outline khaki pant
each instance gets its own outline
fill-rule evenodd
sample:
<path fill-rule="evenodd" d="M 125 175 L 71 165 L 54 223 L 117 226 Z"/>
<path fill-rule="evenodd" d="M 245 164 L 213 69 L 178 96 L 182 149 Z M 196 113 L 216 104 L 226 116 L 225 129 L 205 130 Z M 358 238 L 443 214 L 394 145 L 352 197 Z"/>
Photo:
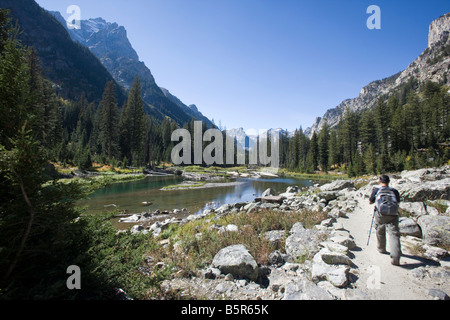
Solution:
<path fill-rule="evenodd" d="M 401 255 L 400 233 L 399 228 L 399 216 L 384 216 L 376 212 L 375 215 L 375 227 L 377 236 L 378 244 L 378 248 L 377 248 L 379 252 L 386 252 L 386 228 L 389 234 L 390 252 L 390 256 L 395 259 L 399 259 Z"/>

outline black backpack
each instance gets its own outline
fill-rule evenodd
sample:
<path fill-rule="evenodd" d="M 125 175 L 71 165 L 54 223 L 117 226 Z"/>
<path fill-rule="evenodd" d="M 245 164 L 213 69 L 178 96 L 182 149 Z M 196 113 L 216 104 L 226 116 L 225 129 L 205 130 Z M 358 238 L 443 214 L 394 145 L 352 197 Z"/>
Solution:
<path fill-rule="evenodd" d="M 381 215 L 392 216 L 397 216 L 399 207 L 396 196 L 392 188 L 388 187 L 383 187 L 378 190 L 376 196 L 375 205 L 377 210 Z"/>

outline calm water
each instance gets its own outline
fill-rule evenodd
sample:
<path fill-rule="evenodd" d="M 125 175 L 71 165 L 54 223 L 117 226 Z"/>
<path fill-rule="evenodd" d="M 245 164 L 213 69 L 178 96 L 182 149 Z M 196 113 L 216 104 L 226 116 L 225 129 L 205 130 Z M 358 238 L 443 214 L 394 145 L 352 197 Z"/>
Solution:
<path fill-rule="evenodd" d="M 186 208 L 193 213 L 199 212 L 209 207 L 218 207 L 224 204 L 228 204 L 249 201 L 253 201 L 255 197 L 259 197 L 266 189 L 271 188 L 278 193 L 284 192 L 288 186 L 300 186 L 298 187 L 310 186 L 317 182 L 309 180 L 302 180 L 285 178 L 265 179 L 242 179 L 236 180 L 240 184 L 231 186 L 197 189 L 172 190 L 162 191 L 163 187 L 179 183 L 183 181 L 180 177 L 167 176 L 165 177 L 148 177 L 143 180 L 113 184 L 90 195 L 87 200 L 80 202 L 80 206 L 86 206 L 89 213 L 105 212 L 114 208 L 113 205 L 122 210 L 127 210 L 127 213 L 140 213 L 160 209 L 160 211 Z M 152 206 L 144 206 L 141 202 L 151 202 Z"/>

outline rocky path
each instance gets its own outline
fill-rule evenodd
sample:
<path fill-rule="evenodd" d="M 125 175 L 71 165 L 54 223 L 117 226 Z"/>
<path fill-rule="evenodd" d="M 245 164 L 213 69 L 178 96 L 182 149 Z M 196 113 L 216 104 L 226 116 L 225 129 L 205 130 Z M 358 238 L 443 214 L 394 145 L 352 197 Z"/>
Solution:
<path fill-rule="evenodd" d="M 402 238 L 402 245 L 403 255 L 400 262 L 400 266 L 395 266 L 391 265 L 389 254 L 379 254 L 376 247 L 377 241 L 375 231 L 373 228 L 369 245 L 367 246 L 369 231 L 373 214 L 373 205 L 369 205 L 368 199 L 364 196 L 355 194 L 355 199 L 359 201 L 357 208 L 345 218 L 339 218 L 337 223 L 341 223 L 344 229 L 348 230 L 353 237 L 357 246 L 352 252 L 353 256 L 352 259 L 356 266 L 357 280 L 354 284 L 354 286 L 369 295 L 372 300 L 414 300 L 433 299 L 428 290 L 441 286 L 442 282 L 425 279 L 420 280 L 415 278 L 413 272 L 419 268 L 426 269 L 437 265 L 434 261 L 425 259 L 415 255 L 408 250 L 403 237 Z M 387 250 L 389 250 L 389 236 L 387 236 Z M 445 288 L 440 288 L 445 291 L 449 289 L 448 282 Z"/>
<path fill-rule="evenodd" d="M 369 204 L 368 197 L 378 182 L 376 177 L 357 181 L 341 180 L 317 187 L 313 186 L 300 192 L 299 187 L 288 187 L 286 192 L 275 197 L 269 188 L 254 202 L 224 205 L 216 210 L 205 212 L 201 215 L 192 215 L 180 222 L 169 219 L 163 223 L 158 222 L 148 228 L 141 227 L 142 232 L 152 232 L 155 238 L 171 223 L 187 223 L 210 215 L 217 216 L 251 213 L 261 210 L 277 210 L 288 213 L 297 210 L 307 210 L 327 213 L 327 218 L 310 229 L 305 229 L 300 221 L 289 230 L 273 230 L 260 235 L 275 243 L 284 239 L 284 252 L 276 250 L 268 255 L 269 265 L 258 266 L 244 245 L 225 247 L 216 256 L 212 264 L 191 278 L 174 278 L 163 282 L 161 288 L 164 293 L 175 293 L 184 298 L 197 298 L 241 300 L 408 300 L 450 300 L 450 257 L 447 249 L 450 244 L 450 203 L 449 199 L 450 189 L 450 165 L 442 168 L 420 170 L 402 173 L 393 177 L 391 185 L 401 192 L 403 200 L 400 206 L 402 213 L 400 224 L 402 251 L 400 266 L 392 266 L 389 254 L 380 254 L 377 250 L 377 239 L 373 228 L 369 245 L 367 244 L 374 206 Z M 220 226 L 226 232 L 242 232 L 236 225 Z M 440 200 L 439 210 L 433 206 Z M 301 262 L 304 257 L 309 258 Z"/>

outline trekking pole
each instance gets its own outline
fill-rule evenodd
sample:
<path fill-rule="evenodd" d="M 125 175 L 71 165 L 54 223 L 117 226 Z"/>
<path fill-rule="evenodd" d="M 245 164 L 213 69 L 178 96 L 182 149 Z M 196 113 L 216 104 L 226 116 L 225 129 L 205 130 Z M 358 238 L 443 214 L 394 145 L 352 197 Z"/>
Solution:
<path fill-rule="evenodd" d="M 371 236 L 374 220 L 376 211 L 376 207 L 375 206 L 374 211 L 372 221 L 370 229 L 369 234 L 367 245 L 368 247 L 369 245 Z"/>

